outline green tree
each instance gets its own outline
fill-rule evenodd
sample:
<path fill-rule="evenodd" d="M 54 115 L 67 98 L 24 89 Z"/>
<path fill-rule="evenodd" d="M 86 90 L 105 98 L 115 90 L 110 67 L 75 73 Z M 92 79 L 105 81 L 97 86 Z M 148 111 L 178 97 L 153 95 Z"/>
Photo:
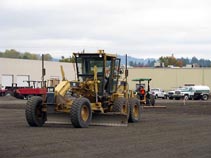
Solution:
<path fill-rule="evenodd" d="M 40 59 L 40 55 L 36 54 L 31 54 L 31 59 L 34 60 L 39 60 Z"/>
<path fill-rule="evenodd" d="M 169 56 L 164 57 L 160 57 L 159 59 L 161 63 L 163 62 L 166 68 L 169 64 L 170 65 L 182 67 L 183 65 L 183 64 L 182 60 L 178 60 L 172 55 L 172 56 L 169 57 Z"/>
<path fill-rule="evenodd" d="M 61 60 L 60 58 L 59 62 L 66 62 L 75 63 L 75 58 L 73 54 L 72 57 L 68 58 L 66 58 L 63 56 L 61 56 Z"/>
<path fill-rule="evenodd" d="M 42 57 L 38 54 L 31 53 L 29 52 L 21 53 L 15 50 L 16 49 L 11 49 L 9 50 L 5 50 L 5 52 L 0 52 L 0 57 L 11 58 L 21 59 L 25 59 L 40 60 L 41 58 Z M 51 55 L 49 54 L 45 54 L 44 57 L 45 60 L 50 61 L 53 59 Z"/>
<path fill-rule="evenodd" d="M 31 53 L 27 52 L 26 52 L 22 55 L 22 59 L 31 59 L 32 58 Z"/>
<path fill-rule="evenodd" d="M 3 56 L 3 57 L 10 58 L 20 58 L 21 57 L 20 52 L 17 51 L 13 49 L 9 49 L 11 50 L 6 50 Z"/>
<path fill-rule="evenodd" d="M 44 56 L 44 60 L 47 61 L 52 61 L 53 58 L 52 57 L 50 54 L 45 54 Z"/>
<path fill-rule="evenodd" d="M 3 57 L 3 53 L 1 51 L 0 53 L 0 57 Z"/>

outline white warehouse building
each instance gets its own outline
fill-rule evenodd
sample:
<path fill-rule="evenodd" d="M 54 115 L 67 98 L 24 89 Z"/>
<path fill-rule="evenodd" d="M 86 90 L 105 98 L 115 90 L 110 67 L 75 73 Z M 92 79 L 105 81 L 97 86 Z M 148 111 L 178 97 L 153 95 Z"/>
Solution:
<path fill-rule="evenodd" d="M 129 73 L 128 80 L 131 90 L 135 89 L 135 85 L 136 83 L 131 80 L 137 78 L 152 78 L 151 84 L 151 88 L 161 88 L 165 90 L 169 90 L 177 87 L 182 86 L 185 84 L 206 85 L 211 88 L 211 68 L 129 68 Z M 5 86 L 11 86 L 12 83 L 16 83 L 20 86 L 25 86 L 24 80 L 30 80 L 41 81 L 42 71 L 42 60 L 30 60 L 18 59 L 0 58 L 0 85 Z M 45 79 L 46 80 L 54 78 L 61 80 L 62 78 L 60 69 L 60 65 L 62 65 L 64 69 L 65 75 L 68 80 L 76 80 L 74 64 L 61 62 L 45 61 L 44 66 L 46 70 L 46 74 Z"/>
<path fill-rule="evenodd" d="M 6 86 L 11 86 L 13 82 L 14 83 L 17 83 L 18 86 L 28 86 L 28 83 L 23 81 L 33 80 L 34 81 L 41 81 L 42 79 L 42 61 L 40 60 L 32 60 L 16 59 L 4 58 L 0 58 L 0 85 L 5 87 Z M 44 67 L 46 70 L 46 74 L 44 78 L 45 80 L 52 79 L 52 78 L 61 80 L 62 78 L 61 72 L 60 65 L 62 65 L 65 72 L 65 77 L 69 80 L 74 80 L 75 78 L 75 74 L 74 70 L 73 65 L 72 63 L 56 62 L 50 61 L 44 61 Z"/>

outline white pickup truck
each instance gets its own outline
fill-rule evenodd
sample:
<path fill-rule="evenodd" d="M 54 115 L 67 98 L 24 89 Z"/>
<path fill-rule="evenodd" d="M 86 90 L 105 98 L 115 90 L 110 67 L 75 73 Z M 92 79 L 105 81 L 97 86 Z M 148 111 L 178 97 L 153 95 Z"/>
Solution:
<path fill-rule="evenodd" d="M 210 88 L 208 86 L 200 85 L 196 86 L 196 85 L 194 86 L 185 86 L 181 88 L 179 88 L 174 91 L 173 98 L 175 98 L 175 100 L 178 100 L 182 98 L 183 99 L 193 99 L 197 100 L 200 99 L 204 100 L 208 100 L 210 93 Z"/>
<path fill-rule="evenodd" d="M 159 88 L 152 88 L 150 91 L 152 95 L 154 95 L 156 99 L 158 98 L 167 99 L 167 94 L 168 93 L 164 92 L 165 91 Z"/>

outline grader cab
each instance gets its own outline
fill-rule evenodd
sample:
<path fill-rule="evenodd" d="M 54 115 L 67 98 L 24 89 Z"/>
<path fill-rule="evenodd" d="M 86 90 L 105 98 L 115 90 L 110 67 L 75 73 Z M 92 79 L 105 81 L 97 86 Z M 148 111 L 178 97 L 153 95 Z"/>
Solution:
<path fill-rule="evenodd" d="M 42 97 L 33 97 L 28 100 L 25 113 L 27 122 L 31 126 L 43 126 L 45 122 L 54 122 L 69 123 L 78 128 L 88 127 L 90 125 L 101 125 L 122 126 L 126 126 L 128 122 L 135 122 L 140 121 L 141 109 L 139 100 L 134 96 L 132 91 L 128 90 L 127 75 L 127 69 L 124 77 L 120 82 L 120 76 L 122 75 L 122 71 L 120 68 L 120 59 L 118 59 L 116 55 L 106 54 L 102 49 L 97 53 L 74 53 L 76 70 L 77 80 L 73 81 L 69 81 L 65 79 L 63 70 L 62 68 L 63 80 L 55 88 L 49 87 L 46 95 Z"/>

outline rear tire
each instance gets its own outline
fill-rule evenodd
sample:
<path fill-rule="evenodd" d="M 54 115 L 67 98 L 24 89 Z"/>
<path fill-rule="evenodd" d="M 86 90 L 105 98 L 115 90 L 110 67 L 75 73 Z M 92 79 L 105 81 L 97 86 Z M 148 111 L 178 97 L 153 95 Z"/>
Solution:
<path fill-rule="evenodd" d="M 131 98 L 130 100 L 129 98 L 129 103 L 130 107 L 129 105 L 130 109 L 129 116 L 129 120 L 127 121 L 134 123 L 132 122 L 136 122 L 140 121 L 141 113 L 140 101 L 136 98 Z"/>
<path fill-rule="evenodd" d="M 149 106 L 154 106 L 155 104 L 155 96 L 151 94 L 150 94 L 149 98 L 146 98 L 146 105 Z"/>
<path fill-rule="evenodd" d="M 90 102 L 87 98 L 79 98 L 75 100 L 74 101 L 71 107 L 70 111 L 70 115 L 71 121 L 74 127 L 79 128 L 84 128 L 88 127 L 91 122 L 92 116 L 92 112 Z"/>
<path fill-rule="evenodd" d="M 6 91 L 5 94 L 5 96 L 14 96 L 14 92 L 10 91 Z"/>
<path fill-rule="evenodd" d="M 155 104 L 155 100 L 154 95 L 150 94 L 150 101 L 152 106 L 156 105 Z"/>
<path fill-rule="evenodd" d="M 202 100 L 206 100 L 205 101 L 209 99 L 209 96 L 207 94 L 203 94 L 202 96 Z"/>
<path fill-rule="evenodd" d="M 33 127 L 39 127 L 43 126 L 46 120 L 46 112 L 43 112 L 42 109 L 42 98 L 37 96 L 35 96 L 31 98 L 27 101 L 25 112 L 26 119 L 29 125 Z"/>

